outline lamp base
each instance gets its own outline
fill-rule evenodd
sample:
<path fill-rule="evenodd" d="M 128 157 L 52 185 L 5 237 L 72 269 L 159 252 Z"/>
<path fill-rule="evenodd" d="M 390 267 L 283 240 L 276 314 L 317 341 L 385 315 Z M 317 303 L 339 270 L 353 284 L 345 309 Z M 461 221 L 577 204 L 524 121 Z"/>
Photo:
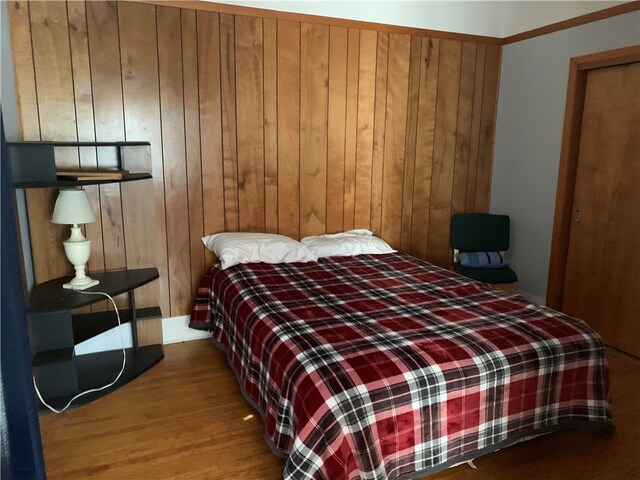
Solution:
<path fill-rule="evenodd" d="M 69 283 L 63 284 L 63 289 L 80 290 L 84 290 L 90 288 L 99 284 L 99 280 L 94 280 L 86 276 L 86 282 L 78 283 L 79 282 L 74 283 L 73 280 Z"/>

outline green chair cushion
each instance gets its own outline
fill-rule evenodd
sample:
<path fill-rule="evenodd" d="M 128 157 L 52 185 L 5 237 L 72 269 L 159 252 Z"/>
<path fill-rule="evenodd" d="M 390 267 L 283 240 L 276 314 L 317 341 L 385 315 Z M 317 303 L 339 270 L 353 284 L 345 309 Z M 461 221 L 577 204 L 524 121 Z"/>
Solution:
<path fill-rule="evenodd" d="M 453 268 L 454 271 L 462 275 L 475 280 L 488 283 L 496 284 L 517 282 L 517 274 L 509 267 L 490 269 L 472 268 L 464 267 L 457 263 L 454 263 Z"/>

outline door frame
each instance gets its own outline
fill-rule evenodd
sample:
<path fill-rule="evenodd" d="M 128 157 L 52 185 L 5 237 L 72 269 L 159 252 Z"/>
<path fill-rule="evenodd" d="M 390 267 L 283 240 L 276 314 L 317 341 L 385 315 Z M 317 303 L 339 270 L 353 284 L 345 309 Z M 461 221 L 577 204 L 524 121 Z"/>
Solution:
<path fill-rule="evenodd" d="M 581 130 L 586 88 L 587 75 L 589 70 L 638 62 L 640 61 L 640 45 L 628 47 L 571 58 L 570 64 L 558 178 L 551 250 L 549 266 L 546 305 L 560 311 L 562 307 L 571 226 L 573 215 L 573 206 Z"/>

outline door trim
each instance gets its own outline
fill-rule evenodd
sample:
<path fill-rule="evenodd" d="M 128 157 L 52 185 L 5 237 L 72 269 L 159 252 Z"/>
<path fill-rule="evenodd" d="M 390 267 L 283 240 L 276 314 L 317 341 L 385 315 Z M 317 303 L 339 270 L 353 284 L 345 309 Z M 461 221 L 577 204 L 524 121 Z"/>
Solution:
<path fill-rule="evenodd" d="M 571 58 L 570 64 L 560 159 L 550 260 L 549 267 L 546 304 L 553 309 L 560 310 L 562 306 L 569 243 L 578 159 L 580 137 L 585 96 L 587 75 L 589 70 L 638 62 L 640 61 L 640 45 L 628 47 Z"/>

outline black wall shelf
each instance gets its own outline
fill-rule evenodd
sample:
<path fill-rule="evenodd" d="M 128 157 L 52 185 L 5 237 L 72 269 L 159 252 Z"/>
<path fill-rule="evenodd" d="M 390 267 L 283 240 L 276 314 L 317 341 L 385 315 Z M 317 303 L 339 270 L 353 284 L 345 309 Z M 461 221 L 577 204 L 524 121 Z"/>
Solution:
<path fill-rule="evenodd" d="M 61 141 L 53 142 L 43 141 L 39 142 L 24 142 L 8 143 L 8 154 L 13 187 L 22 189 L 33 188 L 58 188 L 89 185 L 95 185 L 143 180 L 152 178 L 151 173 L 151 162 L 150 143 L 145 141 L 101 142 L 65 142 Z M 117 171 L 131 170 L 121 179 L 75 181 L 57 177 L 56 168 L 56 153 L 59 149 L 78 148 L 115 149 L 115 163 L 111 162 L 107 165 L 96 165 L 103 169 Z M 78 166 L 79 170 L 93 170 L 86 166 Z"/>
<path fill-rule="evenodd" d="M 67 180 L 45 181 L 31 181 L 14 183 L 14 188 L 24 189 L 33 188 L 64 188 L 89 185 L 97 185 L 113 183 L 119 183 L 150 179 L 152 178 L 152 175 L 147 173 L 132 173 L 124 175 L 121 180 L 95 180 L 81 181 Z"/>
<path fill-rule="evenodd" d="M 83 294 L 72 290 L 64 289 L 63 284 L 67 283 L 74 277 L 70 275 L 36 285 L 32 288 L 27 308 L 27 313 L 44 312 L 51 312 L 65 310 L 71 310 L 92 304 L 105 298 L 101 296 Z M 113 297 L 125 293 L 148 283 L 158 278 L 159 274 L 156 268 L 138 269 L 91 273 L 91 278 L 101 281 L 98 285 L 85 291 L 90 292 L 98 291 L 106 293 Z"/>
<path fill-rule="evenodd" d="M 75 355 L 75 345 L 117 327 L 118 323 L 114 310 L 76 314 L 72 314 L 72 310 L 102 301 L 106 297 L 99 295 L 89 295 L 71 290 L 64 289 L 62 285 L 70 280 L 72 276 L 65 276 L 33 286 L 27 306 L 27 312 L 31 323 L 32 363 L 38 387 L 45 401 L 56 408 L 62 407 L 79 392 L 111 383 L 116 377 L 122 365 L 122 349 L 81 355 Z M 128 292 L 130 308 L 119 309 L 121 324 L 131 324 L 133 347 L 125 350 L 127 364 L 122 376 L 114 386 L 79 398 L 74 402 L 73 407 L 81 406 L 105 395 L 136 378 L 161 360 L 164 356 L 162 344 L 138 346 L 137 321 L 163 318 L 159 307 L 136 308 L 134 290 L 157 279 L 159 275 L 156 268 L 139 269 L 92 273 L 91 277 L 101 282 L 85 292 L 104 292 L 113 297 Z M 42 405 L 40 411 L 46 411 Z"/>

